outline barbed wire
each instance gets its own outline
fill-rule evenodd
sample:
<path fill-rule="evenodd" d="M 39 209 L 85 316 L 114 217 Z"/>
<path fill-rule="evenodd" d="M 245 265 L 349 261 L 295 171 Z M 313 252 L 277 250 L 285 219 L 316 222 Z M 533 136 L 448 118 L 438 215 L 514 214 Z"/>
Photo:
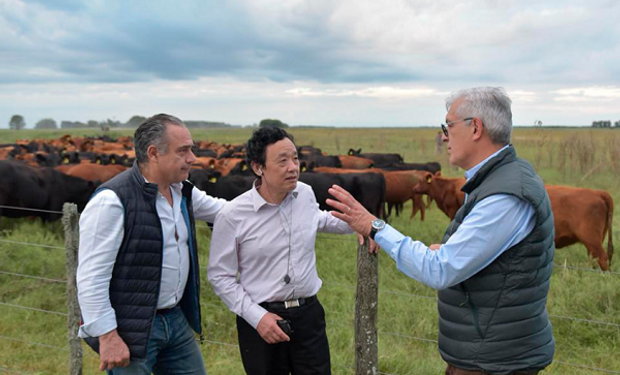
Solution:
<path fill-rule="evenodd" d="M 26 211 L 41 212 L 46 213 L 61 214 L 62 216 L 63 212 L 61 211 L 55 211 L 39 209 L 12 206 L 0 205 L 0 208 L 6 208 L 16 210 Z"/>
<path fill-rule="evenodd" d="M 0 305 L 15 308 L 29 310 L 46 313 L 59 315 L 64 316 L 68 316 L 68 313 L 65 313 L 54 311 L 42 309 L 31 307 L 24 306 L 2 302 L 0 302 Z"/>
<path fill-rule="evenodd" d="M 5 243 L 23 245 L 31 246 L 36 247 L 48 248 L 60 250 L 65 250 L 65 248 L 64 247 L 48 245 L 41 244 L 37 244 L 25 242 L 6 240 L 0 239 L 0 243 Z"/>
<path fill-rule="evenodd" d="M 37 279 L 45 281 L 62 283 L 66 283 L 67 281 L 68 280 L 58 279 L 54 279 L 36 276 L 23 274 L 10 272 L 0 271 L 0 274 L 9 275 L 13 276 L 30 278 Z"/>

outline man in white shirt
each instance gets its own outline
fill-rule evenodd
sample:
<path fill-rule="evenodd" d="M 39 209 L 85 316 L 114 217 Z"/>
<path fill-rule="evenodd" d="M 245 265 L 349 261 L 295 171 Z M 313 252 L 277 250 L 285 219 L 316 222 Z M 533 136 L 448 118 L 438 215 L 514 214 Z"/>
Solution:
<path fill-rule="evenodd" d="M 79 262 L 77 275 L 78 295 L 83 321 L 79 334 L 100 356 L 100 369 L 112 374 L 166 374 L 171 373 L 206 374 L 203 359 L 193 331 L 201 335 L 199 295 L 199 271 L 194 219 L 213 222 L 216 215 L 225 206 L 226 201 L 210 197 L 186 181 L 191 165 L 196 159 L 192 151 L 193 143 L 191 135 L 181 120 L 173 116 L 160 114 L 148 119 L 139 126 L 134 137 L 136 160 L 133 167 L 101 186 L 89 202 L 80 218 Z"/>
<path fill-rule="evenodd" d="M 245 371 L 249 374 L 330 374 L 330 356 L 325 327 L 325 313 L 316 295 L 322 284 L 317 273 L 314 247 L 317 231 L 337 233 L 353 233 L 346 223 L 319 209 L 311 187 L 299 181 L 299 161 L 296 148 L 290 135 L 280 128 L 259 128 L 247 143 L 247 156 L 258 178 L 252 189 L 236 198 L 220 212 L 215 221 L 210 250 L 208 277 L 216 293 L 237 316 L 238 339 Z"/>

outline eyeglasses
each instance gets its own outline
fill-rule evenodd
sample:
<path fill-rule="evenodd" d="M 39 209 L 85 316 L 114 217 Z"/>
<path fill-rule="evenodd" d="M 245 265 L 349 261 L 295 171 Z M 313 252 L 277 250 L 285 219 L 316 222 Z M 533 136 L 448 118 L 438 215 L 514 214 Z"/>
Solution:
<path fill-rule="evenodd" d="M 464 119 L 447 122 L 446 124 L 441 124 L 441 127 L 443 132 L 446 137 L 448 137 L 448 127 L 449 125 L 463 121 L 470 121 L 474 119 L 475 118 L 464 118 Z"/>

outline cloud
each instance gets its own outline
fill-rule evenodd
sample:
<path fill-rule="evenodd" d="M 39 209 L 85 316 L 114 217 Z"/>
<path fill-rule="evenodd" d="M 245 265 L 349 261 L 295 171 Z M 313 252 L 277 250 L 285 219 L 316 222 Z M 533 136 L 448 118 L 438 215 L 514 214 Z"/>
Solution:
<path fill-rule="evenodd" d="M 550 1 L 542 3 L 531 0 L 515 3 L 467 0 L 456 3 L 449 1 L 394 0 L 390 1 L 344 0 L 337 2 L 322 0 L 254 0 L 250 2 L 191 1 L 174 3 L 139 0 L 128 2 L 117 0 L 84 2 L 68 0 L 26 2 L 19 0 L 0 0 L 0 48 L 6 51 L 0 74 L 0 82 L 137 82 L 161 79 L 182 80 L 224 76 L 255 80 L 267 79 L 279 82 L 308 80 L 326 83 L 426 83 L 440 81 L 479 84 L 503 84 L 517 82 L 586 82 L 600 84 L 619 79 L 620 35 L 612 14 L 620 8 L 616 2 Z M 45 70 L 52 74 L 36 74 Z"/>

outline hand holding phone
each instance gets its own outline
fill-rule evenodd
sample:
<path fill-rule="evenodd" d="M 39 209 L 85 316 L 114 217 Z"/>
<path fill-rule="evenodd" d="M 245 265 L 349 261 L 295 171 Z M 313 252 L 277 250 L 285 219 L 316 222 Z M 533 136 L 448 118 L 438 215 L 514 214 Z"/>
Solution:
<path fill-rule="evenodd" d="M 284 333 L 290 337 L 293 332 L 294 332 L 292 329 L 289 321 L 285 319 L 280 319 L 282 320 L 277 320 L 277 323 L 280 328 Z"/>

